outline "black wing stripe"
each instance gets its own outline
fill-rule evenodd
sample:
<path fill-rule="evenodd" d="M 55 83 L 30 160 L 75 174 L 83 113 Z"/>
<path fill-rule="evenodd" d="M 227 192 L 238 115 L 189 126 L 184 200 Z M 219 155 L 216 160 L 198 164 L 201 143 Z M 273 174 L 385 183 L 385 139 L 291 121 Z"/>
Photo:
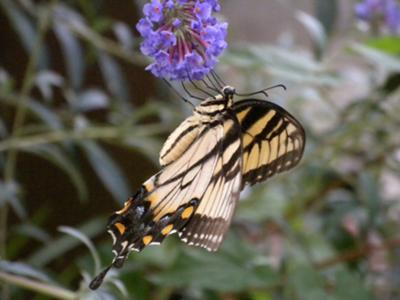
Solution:
<path fill-rule="evenodd" d="M 167 149 L 163 151 L 162 155 L 160 155 L 161 160 L 162 159 L 166 157 L 176 146 L 184 137 L 192 131 L 196 129 L 198 129 L 198 124 L 193 124 L 195 125 L 191 125 L 180 132 L 174 140 L 169 144 Z"/>
<path fill-rule="evenodd" d="M 113 251 L 116 255 L 113 265 L 118 267 L 122 265 L 130 251 L 135 250 L 140 251 L 145 247 L 152 244 L 161 242 L 167 234 L 174 230 L 181 230 L 191 219 L 198 207 L 192 207 L 186 212 L 182 210 L 194 199 L 200 199 L 209 185 L 218 155 L 212 156 L 199 165 L 197 175 L 186 179 L 193 183 L 182 189 L 184 176 L 176 177 L 174 181 L 165 182 L 171 174 L 189 174 L 183 170 L 189 170 L 191 159 L 198 161 L 205 151 L 211 150 L 216 145 L 220 145 L 219 141 L 223 138 L 223 130 L 221 126 L 209 128 L 208 133 L 199 138 L 183 153 L 181 158 L 174 161 L 144 183 L 139 192 L 130 200 L 125 208 L 113 215 L 108 226 L 110 234 L 114 237 L 113 246 Z M 172 227 L 165 227 L 172 224 Z M 178 221 L 177 213 L 180 217 Z M 166 220 L 171 223 L 166 224 Z"/>
<path fill-rule="evenodd" d="M 193 219 L 183 230 L 181 236 L 182 240 L 189 244 L 205 248 L 210 251 L 217 250 L 230 223 L 239 194 L 241 183 L 241 148 L 240 129 L 234 120 L 229 119 L 224 122 L 225 133 L 220 153 L 212 179 L 209 186 L 204 195 Z"/>
<path fill-rule="evenodd" d="M 243 120 L 241 120 L 241 128 L 242 132 L 248 131 L 257 121 L 265 116 L 265 111 L 261 110 L 251 109 L 245 116 Z"/>
<path fill-rule="evenodd" d="M 239 191 L 241 184 L 241 176 L 237 176 L 236 178 L 232 179 L 229 183 L 229 187 L 225 187 L 225 189 L 223 197 L 228 197 L 229 199 L 229 201 L 220 206 L 217 215 L 221 215 L 224 222 L 219 221 L 214 223 L 212 227 L 209 232 L 211 236 L 215 237 L 217 236 L 216 240 L 218 241 L 217 243 L 214 241 L 209 239 L 207 245 L 210 248 L 214 249 L 222 242 L 224 235 L 230 224 L 239 195 Z M 237 174 L 240 174 L 240 164 L 236 167 Z M 228 196 L 227 193 L 233 190 L 233 194 Z M 237 186 L 237 188 L 234 187 Z"/>
<path fill-rule="evenodd" d="M 219 146 L 217 144 L 213 149 L 209 150 L 207 154 L 205 155 L 195 163 L 190 166 L 187 170 L 182 170 L 180 173 L 174 174 L 174 176 L 167 180 L 163 183 L 165 185 L 175 181 L 185 175 L 186 172 L 189 171 L 198 166 L 205 163 L 205 161 L 206 161 L 213 157 L 217 154 Z"/>
<path fill-rule="evenodd" d="M 199 169 L 199 171 L 194 179 L 196 184 L 189 184 L 187 189 L 182 190 L 181 187 L 182 180 L 185 178 L 186 174 L 194 169 L 193 165 L 191 162 L 201 156 L 202 152 L 208 150 L 208 148 L 201 147 L 194 144 L 192 147 L 193 151 L 185 152 L 185 156 L 186 163 L 179 173 L 172 178 L 175 180 L 167 179 L 170 174 L 164 175 L 165 171 L 161 171 L 161 174 L 166 176 L 157 178 L 162 178 L 166 181 L 163 183 L 157 182 L 160 191 L 167 190 L 169 186 L 175 186 L 176 193 L 174 194 L 165 192 L 166 196 L 163 201 L 158 202 L 153 208 L 157 218 L 161 218 L 164 213 L 167 212 L 174 211 L 177 207 L 178 201 L 184 201 L 187 196 L 192 194 L 201 180 L 208 182 L 211 178 L 211 174 L 206 174 L 205 168 L 210 165 L 210 159 L 205 160 L 203 159 L 199 159 L 204 162 L 202 164 L 198 164 L 198 159 L 195 163 Z M 219 142 L 216 138 L 215 145 L 204 145 L 208 147 L 218 147 Z M 179 197 L 176 196 L 177 193 L 180 193 Z M 214 167 L 209 169 L 211 172 Z M 200 197 L 202 195 L 196 195 Z"/>
<path fill-rule="evenodd" d="M 267 179 L 275 174 L 289 169 L 295 166 L 300 160 L 304 150 L 305 138 L 304 130 L 299 122 L 285 110 L 277 105 L 267 101 L 249 99 L 237 102 L 232 106 L 241 125 L 243 145 L 243 166 L 242 170 L 243 178 L 243 184 L 252 184 Z"/>
<path fill-rule="evenodd" d="M 199 118 L 195 116 L 191 116 L 178 126 L 169 136 L 164 144 L 160 153 L 159 159 L 161 166 L 165 167 L 182 156 L 187 149 L 200 138 L 204 135 L 209 133 L 209 129 L 219 125 L 219 121 L 214 121 L 204 124 Z"/>

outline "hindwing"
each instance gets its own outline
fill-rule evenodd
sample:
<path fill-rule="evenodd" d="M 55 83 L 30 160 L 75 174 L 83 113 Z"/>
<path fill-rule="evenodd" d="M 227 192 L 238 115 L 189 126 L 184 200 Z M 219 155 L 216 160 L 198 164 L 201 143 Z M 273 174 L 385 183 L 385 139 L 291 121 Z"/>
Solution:
<path fill-rule="evenodd" d="M 240 128 L 236 119 L 228 114 L 222 125 L 224 134 L 222 141 L 221 150 L 217 157 L 217 161 L 208 186 L 193 217 L 183 229 L 180 235 L 181 239 L 188 244 L 205 248 L 210 251 L 216 251 L 222 243 L 225 234 L 230 224 L 235 207 L 240 195 L 241 185 L 241 162 L 242 148 L 240 136 Z"/>
<path fill-rule="evenodd" d="M 230 110 L 223 113 L 212 122 L 201 125 L 197 129 L 197 136 L 192 143 L 186 146 L 186 150 L 182 152 L 171 161 L 158 173 L 145 182 L 139 192 L 133 197 L 128 200 L 123 209 L 117 212 L 111 217 L 108 227 L 114 241 L 113 251 L 116 256 L 114 265 L 121 265 L 131 250 L 140 251 L 148 245 L 162 242 L 165 236 L 174 232 L 178 232 L 181 239 L 188 244 L 202 247 L 212 251 L 217 250 L 230 223 L 241 188 L 241 156 L 242 150 L 239 124 Z"/>
<path fill-rule="evenodd" d="M 252 185 L 257 182 L 263 181 L 277 173 L 288 170 L 297 165 L 303 154 L 305 142 L 305 133 L 303 128 L 299 122 L 285 110 L 277 105 L 267 101 L 249 99 L 236 102 L 232 108 L 241 127 L 241 134 L 243 150 L 242 165 L 242 185 L 248 184 Z"/>

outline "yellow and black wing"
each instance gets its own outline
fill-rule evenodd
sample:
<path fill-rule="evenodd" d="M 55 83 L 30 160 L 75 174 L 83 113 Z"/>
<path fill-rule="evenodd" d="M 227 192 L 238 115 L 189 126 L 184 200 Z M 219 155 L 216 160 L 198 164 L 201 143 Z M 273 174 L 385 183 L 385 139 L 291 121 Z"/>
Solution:
<path fill-rule="evenodd" d="M 225 118 L 222 124 L 224 135 L 221 146 L 221 151 L 217 157 L 217 162 L 207 189 L 201 200 L 197 209 L 191 220 L 184 226 L 179 234 L 181 240 L 191 245 L 202 247 L 210 251 L 216 251 L 221 244 L 232 219 L 233 213 L 240 194 L 242 178 L 241 171 L 241 164 L 242 148 L 240 136 L 240 128 L 235 118 Z"/>
<path fill-rule="evenodd" d="M 214 122 L 206 124 L 200 126 L 197 138 L 178 156 L 167 165 L 158 173 L 145 182 L 139 191 L 125 203 L 124 208 L 114 214 L 109 220 L 108 231 L 113 239 L 113 251 L 115 257 L 111 265 L 93 279 L 90 286 L 93 290 L 99 287 L 105 275 L 111 267 L 121 267 L 131 251 L 140 251 L 148 245 L 161 243 L 166 236 L 177 231 L 181 240 L 189 244 L 205 248 L 212 252 L 218 249 L 229 226 L 241 188 L 241 160 L 242 150 L 239 125 L 233 114 L 225 112 Z"/>
<path fill-rule="evenodd" d="M 241 186 L 241 149 L 240 128 L 235 117 L 223 112 L 216 122 L 199 125 L 197 136 L 187 148 L 159 172 L 144 183 L 139 191 L 127 201 L 124 208 L 114 214 L 109 221 L 108 230 L 113 238 L 113 251 L 116 256 L 115 261 L 116 266 L 121 265 L 131 250 L 140 251 L 148 245 L 162 242 L 166 235 L 177 232 L 184 242 L 212 250 L 216 250 L 220 244 L 230 222 L 235 205 L 238 199 Z"/>
<path fill-rule="evenodd" d="M 127 201 L 122 209 L 116 212 L 111 216 L 107 226 L 108 231 L 113 239 L 113 252 L 115 256 L 111 265 L 104 270 L 94 278 L 90 285 L 90 289 L 96 289 L 100 286 L 105 275 L 111 267 L 121 267 L 131 251 L 140 251 L 149 245 L 161 243 L 166 236 L 174 232 L 181 232 L 184 227 L 191 222 L 200 206 L 202 199 L 214 177 L 218 159 L 222 150 L 224 133 L 222 125 L 217 124 L 201 126 L 199 135 L 185 151 L 175 160 L 145 182 L 136 194 Z"/>
<path fill-rule="evenodd" d="M 265 180 L 277 173 L 285 171 L 290 169 L 297 165 L 303 154 L 305 142 L 305 132 L 301 124 L 291 115 L 285 110 L 276 104 L 266 101 L 249 99 L 236 102 L 232 108 L 241 127 L 242 145 L 243 149 L 242 170 L 242 185 L 248 184 L 252 185 L 258 182 Z"/>
<path fill-rule="evenodd" d="M 116 257 L 114 265 L 121 265 L 131 250 L 140 251 L 148 245 L 162 242 L 167 235 L 180 230 L 190 221 L 212 179 L 213 173 L 216 167 L 223 137 L 223 130 L 221 126 L 208 127 L 203 125 L 201 134 L 188 148 L 181 156 L 146 181 L 138 192 L 125 203 L 125 207 L 111 217 L 107 228 L 113 239 L 113 251 Z"/>

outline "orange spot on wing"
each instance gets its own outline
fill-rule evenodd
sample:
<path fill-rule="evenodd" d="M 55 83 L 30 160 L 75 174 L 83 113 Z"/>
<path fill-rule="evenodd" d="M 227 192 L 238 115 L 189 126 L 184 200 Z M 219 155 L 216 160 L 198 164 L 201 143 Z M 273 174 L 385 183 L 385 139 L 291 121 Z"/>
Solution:
<path fill-rule="evenodd" d="M 191 206 L 187 208 L 182 212 L 181 217 L 183 219 L 188 219 L 192 214 L 194 210 L 193 206 Z"/>
<path fill-rule="evenodd" d="M 115 223 L 115 226 L 118 230 L 121 235 L 125 232 L 126 228 L 126 226 L 121 223 Z"/>
<path fill-rule="evenodd" d="M 171 225 L 168 225 L 160 232 L 164 235 L 168 235 L 170 233 L 173 228 L 173 224 L 169 224 Z"/>
<path fill-rule="evenodd" d="M 153 241 L 153 236 L 151 235 L 146 235 L 148 236 L 144 236 L 142 240 L 144 245 L 146 246 L 151 243 L 152 239 Z"/>

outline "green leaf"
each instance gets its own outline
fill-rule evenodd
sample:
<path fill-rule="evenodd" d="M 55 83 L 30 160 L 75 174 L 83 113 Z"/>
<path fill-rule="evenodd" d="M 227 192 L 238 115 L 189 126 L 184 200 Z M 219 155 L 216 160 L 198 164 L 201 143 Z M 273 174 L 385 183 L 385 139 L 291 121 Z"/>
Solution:
<path fill-rule="evenodd" d="M 280 78 L 284 78 L 285 82 L 290 81 L 305 84 L 312 84 L 335 85 L 340 82 L 335 76 L 330 74 L 325 70 L 323 65 L 301 54 L 288 50 L 277 47 L 252 45 L 235 49 L 230 51 L 220 59 L 225 63 L 243 69 L 251 69 L 253 74 L 264 72 Z"/>
<path fill-rule="evenodd" d="M 380 66 L 384 68 L 388 71 L 400 71 L 400 59 L 397 57 L 390 55 L 386 53 L 364 45 L 360 44 L 353 44 L 351 47 L 352 50 L 366 58 L 368 61 L 378 66 Z"/>
<path fill-rule="evenodd" d="M 53 71 L 45 70 L 43 70 L 38 72 L 36 76 L 36 85 L 40 91 L 43 96 L 47 101 L 52 100 L 53 96 L 52 86 L 53 87 L 61 87 L 64 82 L 64 78 L 59 74 Z"/>
<path fill-rule="evenodd" d="M 69 80 L 72 86 L 76 89 L 80 88 L 82 84 L 85 67 L 85 61 L 83 58 L 83 53 L 82 48 L 79 42 L 75 36 L 70 30 L 67 23 L 58 21 L 54 23 L 54 31 L 61 45 L 67 70 Z M 56 12 L 55 17 L 61 19 L 65 18 L 65 14 L 71 18 L 72 18 L 76 15 L 71 13 L 70 14 L 69 10 L 62 8 L 64 7 L 58 6 Z M 70 23 L 74 20 L 69 20 Z"/>
<path fill-rule="evenodd" d="M 0 269 L 6 272 L 31 278 L 41 280 L 39 281 L 48 282 L 53 282 L 53 280 L 46 274 L 42 271 L 27 264 L 23 263 L 14 262 L 10 262 L 5 260 L 1 260 L 0 263 Z"/>
<path fill-rule="evenodd" d="M 179 255 L 173 266 L 164 273 L 154 276 L 153 279 L 157 284 L 176 287 L 193 287 L 223 291 L 241 291 L 249 288 L 262 287 L 266 287 L 274 285 L 278 282 L 278 276 L 270 267 L 264 264 L 261 265 L 257 262 L 262 260 L 258 254 L 248 247 L 242 242 L 230 235 L 224 243 L 223 249 L 216 253 L 211 253 L 200 249 L 189 248 L 181 255 Z"/>
<path fill-rule="evenodd" d="M 98 57 L 103 78 L 106 85 L 108 89 L 115 98 L 122 101 L 126 104 L 129 103 L 129 94 L 127 89 L 128 85 L 116 60 L 104 52 L 100 51 L 98 53 Z M 125 104 L 124 107 L 128 107 Z"/>
<path fill-rule="evenodd" d="M 291 299 L 308 300 L 314 300 L 327 299 L 327 295 L 324 290 L 325 283 L 323 277 L 319 273 L 315 271 L 310 267 L 306 265 L 296 265 L 290 267 L 288 278 L 288 291 L 290 295 L 289 298 Z"/>
<path fill-rule="evenodd" d="M 91 254 L 95 264 L 95 268 L 94 273 L 97 274 L 100 270 L 100 259 L 98 253 L 95 248 L 95 247 L 88 237 L 82 232 L 71 227 L 65 226 L 59 226 L 58 229 L 59 231 L 67 234 L 77 239 L 87 246 Z"/>
<path fill-rule="evenodd" d="M 304 12 L 300 11 L 299 10 L 296 14 L 296 16 L 297 20 L 306 28 L 310 35 L 315 49 L 316 55 L 318 57 L 320 57 L 325 48 L 327 39 L 323 25 L 319 22 L 319 20 L 312 16 Z"/>
<path fill-rule="evenodd" d="M 269 219 L 273 218 L 277 219 L 281 218 L 288 203 L 288 198 L 286 193 L 285 195 L 285 188 L 278 183 L 275 179 L 276 184 L 270 184 L 266 186 L 260 186 L 252 189 L 248 198 L 244 200 L 239 202 L 237 212 L 237 218 L 244 221 L 251 222 L 260 222 Z"/>
<path fill-rule="evenodd" d="M 55 165 L 67 175 L 76 189 L 79 197 L 81 200 L 87 199 L 87 189 L 84 178 L 82 176 L 79 169 L 74 165 L 73 161 L 70 160 L 67 155 L 60 150 L 59 146 L 48 144 L 50 145 L 43 145 L 37 146 L 30 148 L 24 148 L 23 151 L 37 155 L 44 159 L 48 160 Z"/>
<path fill-rule="evenodd" d="M 369 222 L 371 226 L 377 226 L 377 219 L 379 215 L 381 202 L 381 198 L 379 192 L 376 178 L 373 177 L 371 173 L 366 171 L 359 176 L 356 188 L 357 188 L 357 193 L 359 197 L 362 202 L 366 207 L 368 211 L 369 218 Z"/>
<path fill-rule="evenodd" d="M 123 175 L 119 167 L 107 153 L 99 146 L 94 142 L 89 141 L 85 141 L 80 143 L 80 144 L 90 163 L 93 168 L 98 176 L 117 201 L 122 204 L 126 199 L 130 192 L 126 179 Z"/>
<path fill-rule="evenodd" d="M 62 236 L 52 240 L 47 243 L 46 246 L 40 249 L 27 258 L 27 262 L 32 265 L 39 267 L 41 267 L 50 263 L 54 260 L 59 258 L 69 251 L 77 247 L 82 243 L 75 238 L 68 236 L 62 235 Z M 105 222 L 104 218 L 99 218 L 88 221 L 76 229 L 88 237 L 91 238 L 104 231 Z"/>
<path fill-rule="evenodd" d="M 22 43 L 27 53 L 28 54 L 32 53 L 34 48 L 36 37 L 38 33 L 36 29 L 37 28 L 30 20 L 22 10 L 18 8 L 15 1 L 5 0 L 0 1 L 0 5 L 4 10 Z M 48 57 L 45 44 L 43 44 L 39 58 L 39 63 L 40 69 L 44 69 L 48 64 L 47 57 Z"/>
<path fill-rule="evenodd" d="M 387 36 L 383 37 L 370 39 L 366 42 L 366 45 L 377 50 L 379 50 L 388 54 L 393 55 L 399 55 L 400 53 L 400 37 L 392 36 Z"/>
<path fill-rule="evenodd" d="M 39 102 L 32 99 L 32 100 L 28 101 L 27 104 L 28 108 L 41 120 L 52 129 L 56 130 L 60 130 L 64 127 L 63 126 L 62 122 L 59 117 L 56 113 Z"/>
<path fill-rule="evenodd" d="M 94 110 L 105 109 L 109 106 L 109 99 L 108 97 L 102 90 L 94 88 L 89 88 L 91 89 L 84 90 L 77 95 L 77 101 L 74 102 L 74 108 L 80 112 L 89 112 Z"/>
<path fill-rule="evenodd" d="M 114 33 L 124 49 L 128 50 L 126 51 L 132 50 L 135 44 L 135 38 L 132 34 L 131 27 L 125 23 L 121 22 L 115 22 L 113 25 L 113 29 Z"/>
<path fill-rule="evenodd" d="M 375 298 L 370 291 L 370 288 L 362 282 L 360 276 L 354 273 L 351 273 L 347 271 L 341 270 L 343 271 L 338 271 L 335 275 L 336 284 L 335 291 L 335 299 L 340 300 L 371 300 L 375 299 Z"/>
<path fill-rule="evenodd" d="M 255 291 L 256 292 L 251 292 L 249 297 L 250 297 L 251 300 L 272 300 L 274 299 L 272 295 L 271 294 L 267 292 Z"/>
<path fill-rule="evenodd" d="M 34 224 L 28 222 L 14 227 L 13 233 L 20 234 L 28 237 L 31 239 L 37 240 L 43 243 L 49 242 L 51 238 L 50 236 L 44 229 L 39 227 Z"/>
<path fill-rule="evenodd" d="M 27 213 L 25 209 L 20 200 L 19 193 L 20 192 L 19 187 L 17 183 L 13 181 L 8 182 L 4 182 L 0 181 L 0 208 L 1 210 L 2 206 L 7 204 L 7 203 L 11 206 L 13 210 L 20 219 L 26 219 L 27 217 Z"/>
<path fill-rule="evenodd" d="M 334 27 L 334 26 L 337 20 L 338 10 L 338 1 L 336 0 L 325 0 L 323 1 L 314 1 L 315 8 L 317 17 L 319 21 L 323 26 L 325 31 L 329 34 L 333 33 Z"/>

